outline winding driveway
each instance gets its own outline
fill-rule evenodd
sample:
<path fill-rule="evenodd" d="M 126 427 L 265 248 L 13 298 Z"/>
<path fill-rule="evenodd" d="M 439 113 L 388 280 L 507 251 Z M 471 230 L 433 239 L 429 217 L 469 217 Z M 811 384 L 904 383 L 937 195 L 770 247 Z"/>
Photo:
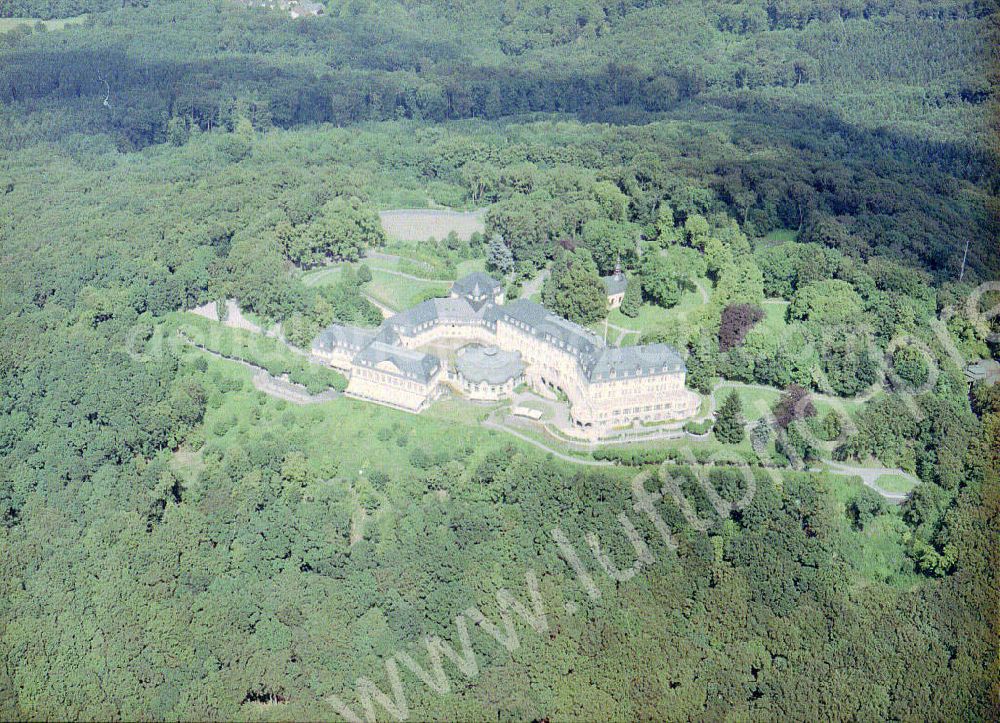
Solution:
<path fill-rule="evenodd" d="M 379 301 L 369 294 L 364 292 L 363 295 L 366 299 L 380 310 L 384 318 L 388 319 L 395 315 L 399 312 L 393 309 L 384 303 Z"/>
<path fill-rule="evenodd" d="M 570 455 L 552 448 L 543 443 L 507 426 L 488 418 L 482 422 L 482 426 L 509 434 L 561 460 L 571 463 L 589 466 L 599 466 L 604 467 L 616 465 L 612 462 L 607 460 L 597 460 L 590 458 L 584 458 Z"/>
<path fill-rule="evenodd" d="M 877 483 L 878 478 L 887 474 L 902 476 L 910 481 L 915 485 L 921 481 L 913 475 L 900 469 L 863 467 L 832 461 L 827 461 L 831 474 L 860 477 L 864 485 L 872 489 L 887 500 L 895 504 L 901 504 L 907 500 L 910 493 L 897 493 L 886 490 Z"/>
<path fill-rule="evenodd" d="M 863 483 L 893 504 L 902 504 L 908 497 L 910 493 L 900 493 L 888 491 L 877 483 L 879 477 L 890 474 L 905 478 L 915 485 L 921 481 L 913 475 L 901 469 L 877 467 L 867 467 L 828 460 L 823 460 L 832 474 L 860 477 Z M 719 380 L 709 395 L 709 409 L 705 415 L 701 415 L 695 419 L 703 419 L 713 416 L 717 408 L 717 392 L 723 389 L 750 389 L 776 392 L 780 394 L 782 390 L 766 385 Z M 810 392 L 810 397 L 833 404 L 844 403 L 865 403 L 880 390 L 877 386 L 853 397 L 839 397 L 826 394 Z"/>
<path fill-rule="evenodd" d="M 781 395 L 784 390 L 771 386 L 753 383 L 737 382 L 723 379 L 716 383 L 709 395 L 711 405 L 710 414 L 716 410 L 716 392 L 722 389 L 750 389 L 775 392 Z M 853 397 L 842 397 L 809 390 L 809 397 L 832 404 L 854 403 L 862 404 L 867 402 L 882 389 L 876 385 Z"/>
<path fill-rule="evenodd" d="M 318 394 L 312 394 L 302 385 L 280 377 L 275 377 L 262 367 L 242 359 L 225 355 L 195 342 L 182 333 L 178 332 L 181 339 L 187 344 L 217 358 L 243 365 L 253 371 L 252 382 L 255 388 L 270 396 L 300 405 L 330 401 L 339 397 L 341 393 L 335 389 L 328 389 Z"/>

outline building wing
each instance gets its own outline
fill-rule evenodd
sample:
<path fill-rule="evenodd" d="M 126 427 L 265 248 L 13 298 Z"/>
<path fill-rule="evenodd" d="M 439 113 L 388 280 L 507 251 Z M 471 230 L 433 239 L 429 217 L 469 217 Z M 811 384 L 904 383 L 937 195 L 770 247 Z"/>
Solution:
<path fill-rule="evenodd" d="M 619 347 L 606 347 L 582 362 L 582 366 L 590 382 L 633 377 L 642 377 L 665 373 L 686 372 L 684 360 L 672 347 L 664 344 L 648 344 L 650 345 Z"/>
<path fill-rule="evenodd" d="M 425 384 L 429 382 L 440 369 L 440 361 L 436 356 L 392 345 L 379 341 L 374 341 L 357 355 L 354 359 L 354 364 L 360 366 L 389 372 L 405 378 Z M 387 367 L 386 362 L 392 365 Z"/>

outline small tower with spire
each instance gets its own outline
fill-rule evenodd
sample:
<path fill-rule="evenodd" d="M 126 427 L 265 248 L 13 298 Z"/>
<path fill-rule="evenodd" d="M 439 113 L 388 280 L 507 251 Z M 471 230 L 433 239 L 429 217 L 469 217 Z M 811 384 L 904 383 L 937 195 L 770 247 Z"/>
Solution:
<path fill-rule="evenodd" d="M 627 280 L 623 271 L 620 261 L 620 253 L 616 258 L 616 262 L 613 274 L 609 276 L 602 277 L 610 308 L 618 308 L 621 304 L 627 284 Z"/>

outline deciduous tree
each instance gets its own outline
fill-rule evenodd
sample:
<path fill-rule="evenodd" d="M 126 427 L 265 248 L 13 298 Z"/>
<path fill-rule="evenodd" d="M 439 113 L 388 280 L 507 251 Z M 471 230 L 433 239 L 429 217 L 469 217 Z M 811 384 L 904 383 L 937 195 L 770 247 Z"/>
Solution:
<path fill-rule="evenodd" d="M 780 398 L 773 411 L 777 422 L 779 426 L 786 429 L 795 421 L 815 416 L 816 410 L 808 391 L 795 383 L 787 387 Z"/>
<path fill-rule="evenodd" d="M 550 277 L 546 281 L 542 290 L 543 303 L 551 310 L 560 315 L 577 323 L 586 324 L 605 318 L 608 309 L 607 298 L 596 266 L 587 249 L 580 249 L 574 252 L 562 252 L 554 263 Z"/>
<path fill-rule="evenodd" d="M 719 349 L 724 352 L 734 347 L 742 344 L 746 336 L 756 323 L 765 317 L 761 308 L 747 304 L 730 304 L 723 310 L 719 332 Z"/>

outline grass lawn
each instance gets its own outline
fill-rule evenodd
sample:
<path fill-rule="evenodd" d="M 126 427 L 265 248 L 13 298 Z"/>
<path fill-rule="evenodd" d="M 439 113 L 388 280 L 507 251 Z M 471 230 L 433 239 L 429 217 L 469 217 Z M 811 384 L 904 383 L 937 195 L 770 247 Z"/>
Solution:
<path fill-rule="evenodd" d="M 432 404 L 421 416 L 437 420 L 446 423 L 458 423 L 468 425 L 479 425 L 499 403 L 488 405 L 473 404 L 464 399 L 451 397 L 441 400 Z"/>
<path fill-rule="evenodd" d="M 434 248 L 428 246 L 423 242 L 408 241 L 404 242 L 392 241 L 384 249 L 380 249 L 383 253 L 401 257 L 397 259 L 368 259 L 370 265 L 375 265 L 428 279 L 456 279 L 456 268 Z"/>
<path fill-rule="evenodd" d="M 471 259 L 459 263 L 457 267 L 457 274 L 456 278 L 460 278 L 471 273 L 478 272 L 485 272 L 485 259 Z"/>
<path fill-rule="evenodd" d="M 620 342 L 623 345 L 638 344 L 642 335 L 668 323 L 685 320 L 690 313 L 701 308 L 704 304 L 700 291 L 696 288 L 684 292 L 676 305 L 668 309 L 649 303 L 642 303 L 637 317 L 629 317 L 623 314 L 620 309 L 614 309 L 609 313 L 608 320 L 611 325 L 630 330 L 635 333 L 624 334 Z M 603 336 L 604 331 L 603 323 L 590 326 L 595 332 Z M 609 329 L 609 343 L 613 343 L 621 333 Z M 710 288 L 710 282 L 706 279 L 697 279 L 706 289 Z"/>
<path fill-rule="evenodd" d="M 910 492 L 916 487 L 916 483 L 906 477 L 896 474 L 882 474 L 876 481 L 877 484 L 888 492 L 905 494 Z"/>
<path fill-rule="evenodd" d="M 610 324 L 635 331 L 640 333 L 651 329 L 665 322 L 671 318 L 671 311 L 649 303 L 643 303 L 640 308 L 638 316 L 633 318 L 623 314 L 620 309 L 614 309 L 609 313 L 608 320 Z M 603 331 L 603 322 L 601 325 Z"/>
<path fill-rule="evenodd" d="M 680 315 L 686 317 L 688 313 L 698 310 L 706 304 L 699 288 L 693 288 L 685 291 L 681 296 L 677 304 L 668 311 L 676 315 Z M 694 279 L 697 287 L 698 285 L 707 292 L 710 297 L 711 294 L 712 284 L 710 280 L 704 277 Z"/>
<path fill-rule="evenodd" d="M 774 229 L 759 240 L 762 245 L 778 245 L 786 242 L 795 241 L 798 235 L 798 231 L 791 229 Z"/>
<path fill-rule="evenodd" d="M 743 416 L 751 423 L 755 422 L 767 413 L 773 413 L 774 408 L 781 396 L 781 391 L 774 389 L 758 389 L 749 387 L 722 387 L 716 391 L 717 402 L 721 404 L 730 390 L 735 388 L 738 393 L 743 404 Z M 835 404 L 831 401 L 824 400 L 813 397 L 813 403 L 817 411 L 817 417 L 822 419 L 830 410 L 836 410 L 840 415 L 845 414 L 852 416 L 862 407 L 864 403 L 848 400 L 840 400 Z M 824 451 L 821 456 L 828 456 Z M 907 489 L 897 491 L 908 491 Z M 773 438 L 771 444 L 773 448 Z"/>
<path fill-rule="evenodd" d="M 538 442 L 547 449 L 556 450 L 569 456 L 584 459 L 592 459 L 591 452 L 573 448 L 563 442 L 576 441 L 562 436 L 557 430 L 555 434 L 534 425 L 516 425 L 515 428 L 518 434 Z M 543 456 L 551 456 L 550 452 L 530 444 L 505 431 L 497 430 L 490 430 L 502 438 L 514 442 Z M 543 414 L 542 421 L 551 418 L 551 413 L 547 411 Z M 530 402 L 523 405 L 529 408 L 539 408 Z M 607 469 L 613 469 L 610 465 Z"/>
<path fill-rule="evenodd" d="M 788 308 L 788 302 L 781 300 L 775 300 L 774 302 L 764 303 L 763 308 L 766 316 L 759 323 L 762 328 L 772 332 L 779 333 L 787 327 L 785 316 Z"/>
<path fill-rule="evenodd" d="M 311 270 L 304 272 L 301 278 L 304 284 L 311 287 L 335 284 L 341 277 L 345 267 L 356 267 L 364 262 L 374 273 L 379 270 L 403 273 L 421 278 L 422 282 L 415 282 L 411 279 L 399 279 L 413 283 L 440 283 L 453 280 L 477 271 L 485 271 L 485 259 L 471 259 L 460 262 L 454 270 L 450 270 L 443 264 L 426 256 L 413 244 L 397 244 L 390 248 L 386 249 L 386 253 L 402 256 L 400 259 L 374 257 L 364 259 L 356 263 L 342 263 Z M 394 274 L 381 274 L 386 279 Z"/>
<path fill-rule="evenodd" d="M 265 369 L 275 377 L 287 373 L 291 381 L 306 386 L 312 394 L 330 388 L 342 389 L 346 387 L 346 379 L 338 372 L 328 367 L 311 363 L 305 356 L 295 353 L 284 342 L 240 329 L 234 329 L 194 315 L 175 312 L 166 317 L 158 329 L 156 339 L 183 349 L 194 349 L 186 342 L 192 342 L 231 359 L 239 359 Z"/>
<path fill-rule="evenodd" d="M 335 284 L 340 278 L 345 265 L 338 265 L 312 270 L 303 274 L 302 279 L 303 283 L 307 286 L 319 286 Z"/>
<path fill-rule="evenodd" d="M 761 389 L 727 381 L 726 386 L 718 387 L 715 393 L 717 402 L 720 406 L 729 392 L 735 390 L 740 397 L 743 407 L 743 416 L 750 424 L 754 423 L 767 413 L 772 413 L 782 393 L 779 389 Z M 813 403 L 817 411 L 817 416 L 821 418 L 831 411 L 836 410 L 839 415 L 846 414 L 853 417 L 865 403 L 849 400 L 839 400 L 835 402 L 813 397 Z M 902 485 L 899 489 L 887 485 L 886 490 L 896 492 L 908 492 L 913 486 L 903 478 L 895 483 Z M 774 443 L 773 438 L 770 443 L 771 450 Z"/>
<path fill-rule="evenodd" d="M 762 417 L 774 407 L 780 396 L 780 391 L 771 389 L 760 389 L 749 387 L 721 387 L 716 392 L 716 399 L 720 406 L 730 392 L 735 390 L 741 399 L 744 418 L 753 423 Z"/>
<path fill-rule="evenodd" d="M 437 459 L 451 459 L 466 472 L 447 484 L 452 495 L 474 495 L 478 492 L 469 486 L 469 474 L 489 452 L 511 447 L 532 457 L 546 453 L 508 434 L 483 428 L 479 423 L 489 409 L 451 398 L 435 404 L 419 416 L 356 400 L 341 398 L 319 404 L 300 406 L 270 397 L 252 388 L 250 371 L 239 365 L 208 356 L 209 373 L 238 383 L 238 387 L 214 393 L 200 431 L 206 447 L 223 451 L 273 437 L 293 440 L 296 448 L 301 450 L 319 479 L 303 492 L 316 499 L 327 497 L 346 505 L 361 504 L 362 499 L 375 500 L 376 514 L 367 524 L 390 524 L 399 512 L 391 501 L 423 491 L 423 470 L 413 463 L 419 453 Z M 871 522 L 865 530 L 856 530 L 844 514 L 835 516 L 835 533 L 844 536 L 849 543 L 842 546 L 855 585 L 887 584 L 906 589 L 920 583 L 906 556 L 903 538 L 905 527 L 895 511 L 890 511 Z M 197 444 L 179 449 L 172 463 L 192 491 L 197 491 L 204 452 Z M 859 488 L 856 480 L 830 475 L 817 476 L 817 483 L 826 485 L 841 513 Z M 681 439 L 656 444 L 665 448 L 693 447 L 706 454 L 734 449 L 711 438 L 699 443 Z M 607 467 L 604 473 L 621 479 L 622 485 L 635 471 L 631 468 Z M 385 491 L 377 488 L 378 473 L 384 473 L 395 487 Z M 558 449 L 560 445 L 546 436 L 528 432 L 530 436 Z"/>
<path fill-rule="evenodd" d="M 311 496 L 330 494 L 343 498 L 350 490 L 379 500 L 384 511 L 387 500 L 382 490 L 374 489 L 370 481 L 375 472 L 387 474 L 394 485 L 419 486 L 423 471 L 414 462 L 417 451 L 432 458 L 455 460 L 464 471 L 462 486 L 483 457 L 495 450 L 511 447 L 527 455 L 542 456 L 546 453 L 511 435 L 482 427 L 480 423 L 490 408 L 455 399 L 442 400 L 418 416 L 363 401 L 342 397 L 318 404 L 296 405 L 258 392 L 251 383 L 251 371 L 242 365 L 208 356 L 209 373 L 239 383 L 237 388 L 213 394 L 201 430 L 206 446 L 224 450 L 273 437 L 291 439 L 323 481 L 304 491 Z M 176 454 L 173 463 L 190 485 L 197 488 L 196 473 L 203 461 L 203 453 L 186 446 Z M 457 490 L 452 493 L 475 495 L 479 492 Z M 620 475 L 628 475 L 630 470 L 622 469 Z M 610 467 L 609 474 L 619 474 Z"/>
<path fill-rule="evenodd" d="M 69 25 L 84 23 L 88 15 L 84 14 L 78 16 L 66 18 L 61 18 L 49 20 L 43 20 L 36 18 L 0 18 L 0 33 L 6 32 L 22 25 L 28 25 L 33 26 L 39 23 L 43 24 L 48 30 L 60 30 Z"/>
<path fill-rule="evenodd" d="M 635 444 L 643 448 L 658 449 L 669 449 L 674 450 L 689 449 L 705 460 L 714 455 L 718 455 L 719 459 L 743 459 L 745 454 L 752 452 L 752 448 L 747 438 L 737 445 L 725 444 L 719 441 L 712 433 L 705 439 L 696 439 L 685 437 L 645 442 L 640 441 Z"/>
<path fill-rule="evenodd" d="M 310 461 L 320 465 L 338 467 L 342 475 L 358 477 L 358 470 L 379 469 L 395 476 L 416 474 L 408 453 L 419 446 L 431 454 L 444 451 L 462 458 L 471 444 L 471 455 L 477 457 L 493 445 L 483 444 L 488 434 L 476 426 L 453 423 L 458 409 L 443 410 L 441 415 L 429 413 L 418 416 L 370 403 L 344 398 L 311 405 L 296 405 L 265 395 L 252 387 L 250 370 L 240 365 L 215 358 L 208 358 L 210 370 L 243 381 L 239 390 L 225 392 L 221 405 L 207 409 L 204 426 L 206 442 L 216 438 L 223 446 L 239 444 L 240 426 L 252 425 L 259 434 L 293 430 L 296 442 Z M 464 421 L 475 421 L 471 416 L 465 415 Z M 225 424 L 235 420 L 230 428 Z"/>
<path fill-rule="evenodd" d="M 365 285 L 365 290 L 375 299 L 393 309 L 401 310 L 409 308 L 428 298 L 428 294 L 446 296 L 451 284 L 415 280 L 386 273 L 382 269 L 373 269 L 373 280 Z"/>
<path fill-rule="evenodd" d="M 883 514 L 875 518 L 862 530 L 856 529 L 848 517 L 846 510 L 848 504 L 863 488 L 859 479 L 846 476 L 823 475 L 824 485 L 834 499 L 837 510 L 837 533 L 843 537 L 847 543 L 839 546 L 855 574 L 854 584 L 861 586 L 873 583 L 883 583 L 899 588 L 909 589 L 924 582 L 924 578 L 914 572 L 912 564 L 906 554 L 905 536 L 908 529 L 899 515 L 898 508 L 891 507 Z"/>
<path fill-rule="evenodd" d="M 428 281 L 453 280 L 476 271 L 485 271 L 485 259 L 470 259 L 459 262 L 455 267 L 449 267 L 438 259 L 427 255 L 412 244 L 397 245 L 386 252 L 402 257 L 398 259 L 370 258 L 363 261 L 373 269 L 381 269 L 400 272 L 419 277 Z"/>
<path fill-rule="evenodd" d="M 410 451 L 417 446 L 432 454 L 440 450 L 459 457 L 464 452 L 463 445 L 476 437 L 475 450 L 483 447 L 478 430 L 471 428 L 460 428 L 426 417 L 419 418 L 396 410 L 345 398 L 319 404 L 300 406 L 272 398 L 256 391 L 250 383 L 250 371 L 240 366 L 213 360 L 213 366 L 224 364 L 224 374 L 245 379 L 240 391 L 226 392 L 222 406 L 207 411 L 205 421 L 206 441 L 213 441 L 225 448 L 240 444 L 241 426 L 252 421 L 255 433 L 282 435 L 293 429 L 296 443 L 316 470 L 337 470 L 337 476 L 349 481 L 356 480 L 375 470 L 385 472 L 394 478 L 411 477 L 417 472 L 410 462 Z"/>
<path fill-rule="evenodd" d="M 839 399 L 835 402 L 813 396 L 813 403 L 817 411 L 817 415 L 821 417 L 826 415 L 830 410 L 835 410 L 840 414 L 846 413 L 851 416 L 855 414 L 863 407 L 865 403 L 849 399 Z"/>
<path fill-rule="evenodd" d="M 373 269 L 377 269 L 400 272 L 430 280 L 447 278 L 451 276 L 446 269 L 417 257 L 408 255 L 405 249 L 396 248 L 387 253 L 400 256 L 400 258 L 384 258 L 374 257 L 364 259 L 364 263 Z"/>

